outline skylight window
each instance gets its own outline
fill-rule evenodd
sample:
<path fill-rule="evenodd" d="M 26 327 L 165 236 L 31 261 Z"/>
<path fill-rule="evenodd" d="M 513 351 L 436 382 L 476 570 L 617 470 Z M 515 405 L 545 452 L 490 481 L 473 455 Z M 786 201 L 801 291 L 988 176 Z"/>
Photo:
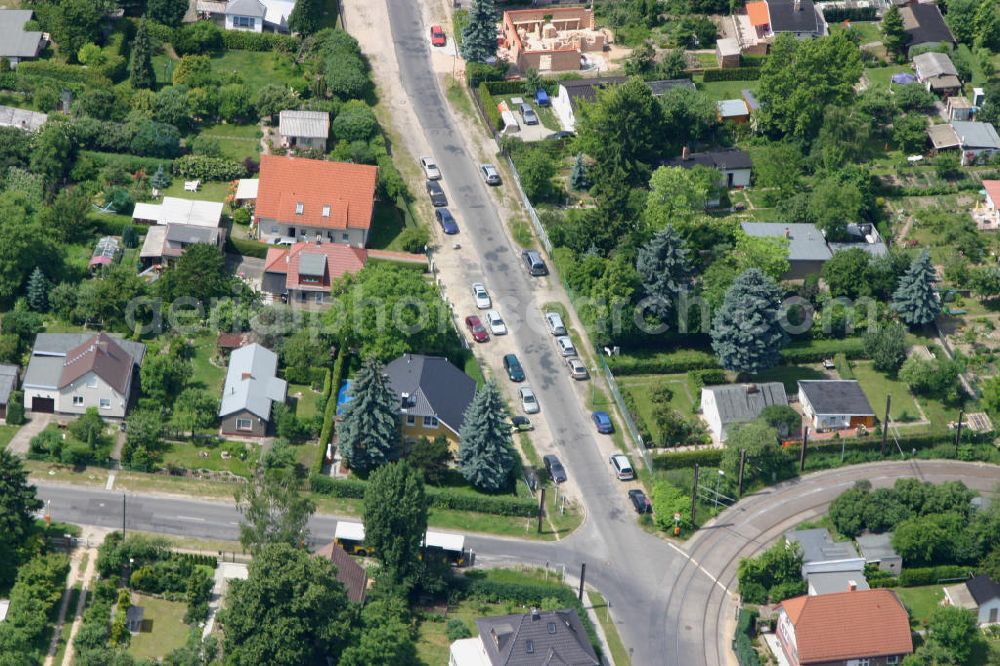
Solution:
<path fill-rule="evenodd" d="M 298 216 L 299 215 L 303 214 L 304 208 L 304 204 L 301 202 L 296 203 L 295 212 Z"/>
<path fill-rule="evenodd" d="M 330 217 L 330 215 L 331 207 L 328 205 L 324 205 L 321 213 L 322 217 L 326 218 Z"/>
<path fill-rule="evenodd" d="M 533 640 L 527 640 L 526 643 L 526 651 L 529 655 L 534 653 L 534 644 Z"/>

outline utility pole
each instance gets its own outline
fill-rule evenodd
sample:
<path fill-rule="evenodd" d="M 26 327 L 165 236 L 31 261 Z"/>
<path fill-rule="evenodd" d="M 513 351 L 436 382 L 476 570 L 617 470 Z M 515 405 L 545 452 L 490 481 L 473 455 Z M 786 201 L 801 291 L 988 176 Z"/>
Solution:
<path fill-rule="evenodd" d="M 962 428 L 962 423 L 964 416 L 964 409 L 960 409 L 960 412 L 956 429 L 955 445 L 956 457 L 958 456 L 959 447 L 960 443 L 960 439 Z"/>
<path fill-rule="evenodd" d="M 738 481 L 738 495 L 741 499 L 744 489 L 744 475 L 746 460 L 746 450 L 741 448 L 739 462 Z"/>
<path fill-rule="evenodd" d="M 803 432 L 803 437 L 800 452 L 800 472 L 803 472 L 805 468 L 806 452 L 807 445 L 809 433 L 809 427 L 807 426 Z"/>
<path fill-rule="evenodd" d="M 540 534 L 542 531 L 542 524 L 544 512 L 545 504 L 545 489 L 543 486 L 540 490 L 539 504 L 538 509 L 537 532 Z"/>
<path fill-rule="evenodd" d="M 698 490 L 699 466 L 696 462 L 694 469 L 691 504 L 691 516 L 692 526 L 696 526 L 696 507 Z"/>
<path fill-rule="evenodd" d="M 586 564 L 585 562 L 581 564 L 581 569 L 579 589 L 578 596 L 579 601 L 583 602 L 583 597 L 585 581 Z"/>
<path fill-rule="evenodd" d="M 885 413 L 883 421 L 882 436 L 880 455 L 884 457 L 886 452 L 889 421 L 889 414 L 891 402 L 891 394 L 887 394 Z"/>
<path fill-rule="evenodd" d="M 122 527 L 122 541 L 124 542 L 125 538 L 126 526 L 126 495 L 127 494 L 123 493 L 123 504 Z"/>

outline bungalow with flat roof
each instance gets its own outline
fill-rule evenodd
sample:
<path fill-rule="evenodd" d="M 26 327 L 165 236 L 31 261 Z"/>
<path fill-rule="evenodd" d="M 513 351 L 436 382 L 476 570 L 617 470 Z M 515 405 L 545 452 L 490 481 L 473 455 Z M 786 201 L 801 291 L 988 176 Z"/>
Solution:
<path fill-rule="evenodd" d="M 33 11 L 29 9 L 0 9 L 0 58 L 6 58 L 12 67 L 16 68 L 20 62 L 37 58 L 45 46 L 44 34 L 39 31 L 25 31 L 25 26 L 33 17 Z"/>
<path fill-rule="evenodd" d="M 862 555 L 865 559 L 866 564 L 877 564 L 880 570 L 896 575 L 901 572 L 902 564 L 902 558 L 895 550 L 891 543 L 892 532 L 876 534 L 872 533 L 860 535 L 855 539 Z"/>
<path fill-rule="evenodd" d="M 750 110 L 744 99 L 726 99 L 717 102 L 717 118 L 719 122 L 724 122 L 728 121 L 737 124 L 742 124 L 750 121 Z"/>
<path fill-rule="evenodd" d="M 402 416 L 402 432 L 404 440 L 414 441 L 422 437 L 432 439 L 439 435 L 446 436 L 452 449 L 457 449 L 460 431 L 464 421 L 465 412 L 475 395 L 477 382 L 445 358 L 407 353 L 389 363 L 384 369 L 392 388 L 399 397 L 400 412 Z"/>
<path fill-rule="evenodd" d="M 180 257 L 187 247 L 196 244 L 210 244 L 222 249 L 225 242 L 225 230 L 221 225 L 224 204 L 220 202 L 186 199 L 175 197 L 164 197 L 161 203 L 137 203 L 133 211 L 133 223 L 151 225 L 147 231 L 139 255 L 145 265 L 165 264 Z"/>
<path fill-rule="evenodd" d="M 855 380 L 799 380 L 798 385 L 798 398 L 809 425 L 818 431 L 836 430 L 861 427 L 875 428 L 875 414 L 859 382 Z"/>
<path fill-rule="evenodd" d="M 839 572 L 847 572 L 858 576 L 858 581 L 864 580 L 864 572 L 865 559 L 858 555 L 851 541 L 833 541 L 828 531 L 823 528 L 788 531 L 784 537 L 787 544 L 798 544 L 803 556 L 801 575 L 808 582 L 810 575 Z"/>
<path fill-rule="evenodd" d="M 143 360 L 146 348 L 143 344 L 119 338 L 102 332 L 98 334 L 74 333 L 40 333 L 36 336 L 31 356 L 23 381 L 24 406 L 28 410 L 41 413 L 82 414 L 90 407 L 96 407 L 103 418 L 123 418 L 128 410 L 134 389 L 138 382 L 138 370 Z"/>
<path fill-rule="evenodd" d="M 277 377 L 278 355 L 256 342 L 231 351 L 219 414 L 222 434 L 260 437 L 267 435 L 274 403 L 285 403 L 288 384 L 285 380 Z"/>
<path fill-rule="evenodd" d="M 703 387 L 701 391 L 701 413 L 716 441 L 724 442 L 734 426 L 756 419 L 766 407 L 774 405 L 788 405 L 783 383 L 779 382 L 768 382 L 756 384 L 734 384 Z"/>
<path fill-rule="evenodd" d="M 255 204 L 254 220 L 261 240 L 268 243 L 276 238 L 289 237 L 298 240 L 322 239 L 359 248 L 366 246 L 373 219 L 375 193 L 378 169 L 374 166 L 287 156 L 262 155 L 257 198 Z"/>
<path fill-rule="evenodd" d="M 330 129 L 330 114 L 323 111 L 291 110 L 282 110 L 279 115 L 279 135 L 282 147 L 290 149 L 299 148 L 325 151 Z"/>
<path fill-rule="evenodd" d="M 995 154 L 1000 151 L 1000 136 L 993 125 L 989 123 L 972 121 L 953 121 L 948 124 L 929 125 L 928 133 L 933 149 L 938 152 L 951 149 L 958 149 L 960 153 L 960 162 L 962 166 L 967 166 L 987 160 Z"/>

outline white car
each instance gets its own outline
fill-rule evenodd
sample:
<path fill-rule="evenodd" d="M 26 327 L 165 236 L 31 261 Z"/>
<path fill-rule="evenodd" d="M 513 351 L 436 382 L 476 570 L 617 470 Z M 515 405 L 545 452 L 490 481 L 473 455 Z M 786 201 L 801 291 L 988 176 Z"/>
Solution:
<path fill-rule="evenodd" d="M 475 300 L 477 308 L 483 310 L 487 310 L 491 308 L 492 304 L 491 299 L 485 287 L 482 283 L 474 283 L 472 286 L 472 290 Z"/>
<path fill-rule="evenodd" d="M 547 312 L 545 315 L 545 321 L 551 333 L 556 336 L 561 336 L 566 335 L 566 329 L 560 315 L 554 312 Z"/>
<path fill-rule="evenodd" d="M 540 408 L 536 397 L 532 389 L 526 385 L 519 388 L 519 395 L 523 411 L 527 414 L 534 414 L 539 412 Z"/>
<path fill-rule="evenodd" d="M 567 357 L 578 356 L 570 337 L 566 336 L 561 336 L 556 338 L 556 343 L 562 356 Z"/>
<path fill-rule="evenodd" d="M 420 162 L 421 166 L 424 171 L 427 180 L 437 180 L 441 179 L 442 175 L 433 157 L 424 156 L 420 158 Z"/>
<path fill-rule="evenodd" d="M 505 323 L 497 310 L 489 310 L 485 315 L 486 323 L 493 335 L 504 335 L 508 332 Z"/>
<path fill-rule="evenodd" d="M 586 366 L 578 357 L 570 357 L 566 359 L 566 361 L 569 368 L 571 377 L 578 380 L 584 380 L 589 378 L 589 374 Z"/>

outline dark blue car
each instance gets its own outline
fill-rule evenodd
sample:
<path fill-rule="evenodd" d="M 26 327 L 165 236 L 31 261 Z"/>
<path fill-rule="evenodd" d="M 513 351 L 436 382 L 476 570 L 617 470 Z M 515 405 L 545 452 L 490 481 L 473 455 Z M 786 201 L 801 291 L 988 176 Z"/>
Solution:
<path fill-rule="evenodd" d="M 614 432 L 614 428 L 609 415 L 606 411 L 594 411 L 592 414 L 592 419 L 599 433 L 606 434 L 610 434 Z"/>
<path fill-rule="evenodd" d="M 435 217 L 441 226 L 444 233 L 449 235 L 459 233 L 459 229 L 456 220 L 447 208 L 437 208 L 435 211 Z"/>

